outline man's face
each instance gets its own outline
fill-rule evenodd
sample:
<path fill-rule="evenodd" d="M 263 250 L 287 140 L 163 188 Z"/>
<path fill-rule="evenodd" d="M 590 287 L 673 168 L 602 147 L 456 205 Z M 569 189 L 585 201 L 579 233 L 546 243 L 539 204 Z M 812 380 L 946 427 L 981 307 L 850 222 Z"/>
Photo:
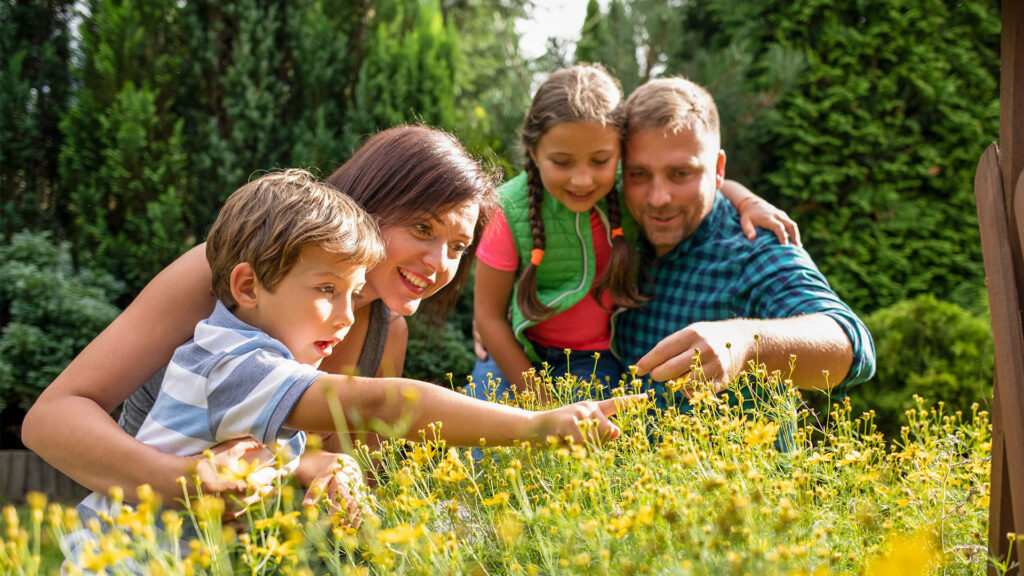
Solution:
<path fill-rule="evenodd" d="M 626 142 L 623 170 L 623 187 L 627 207 L 660 257 L 691 236 L 710 211 L 714 201 L 715 190 L 720 187 L 724 179 L 725 155 L 700 128 L 685 128 L 673 134 L 657 129 L 647 129 L 631 132 Z"/>

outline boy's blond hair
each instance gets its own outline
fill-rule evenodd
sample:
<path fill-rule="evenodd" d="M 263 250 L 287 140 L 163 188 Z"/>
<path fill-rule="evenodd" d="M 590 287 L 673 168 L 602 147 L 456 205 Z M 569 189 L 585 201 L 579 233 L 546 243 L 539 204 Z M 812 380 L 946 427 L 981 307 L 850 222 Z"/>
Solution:
<path fill-rule="evenodd" d="M 638 131 L 654 129 L 673 134 L 683 129 L 701 129 L 705 137 L 713 139 L 708 149 L 716 150 L 720 149 L 720 137 L 719 116 L 714 100 L 707 90 L 693 82 L 681 77 L 673 77 L 648 81 L 633 92 L 624 104 L 625 132 L 627 136 Z"/>
<path fill-rule="evenodd" d="M 347 196 L 301 169 L 290 169 L 280 172 L 268 174 L 242 186 L 227 199 L 207 237 L 206 253 L 211 269 L 214 295 L 232 310 L 238 305 L 231 293 L 230 276 L 236 265 L 246 262 L 253 266 L 258 281 L 271 292 L 297 262 L 304 246 L 315 246 L 332 253 L 345 255 L 353 264 L 371 267 L 381 262 L 386 253 L 375 218 L 367 213 Z"/>

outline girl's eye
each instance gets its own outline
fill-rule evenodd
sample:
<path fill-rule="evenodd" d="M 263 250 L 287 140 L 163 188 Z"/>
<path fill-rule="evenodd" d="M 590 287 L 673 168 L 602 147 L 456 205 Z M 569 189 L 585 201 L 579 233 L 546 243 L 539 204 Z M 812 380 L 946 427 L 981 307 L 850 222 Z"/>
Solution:
<path fill-rule="evenodd" d="M 360 291 L 353 291 L 351 294 L 351 298 L 353 301 L 356 300 L 362 299 L 363 295 Z"/>
<path fill-rule="evenodd" d="M 419 223 L 414 225 L 414 230 L 418 233 L 422 235 L 428 235 L 430 232 L 430 225 L 426 223 Z"/>
<path fill-rule="evenodd" d="M 593 163 L 599 165 L 603 165 L 607 164 L 610 160 L 611 159 L 605 158 L 603 159 L 595 159 L 594 158 Z"/>
<path fill-rule="evenodd" d="M 460 256 L 468 249 L 468 245 L 464 243 L 459 242 L 451 246 L 451 248 L 456 254 Z"/>
<path fill-rule="evenodd" d="M 335 295 L 335 287 L 332 285 L 325 285 L 318 288 L 320 292 L 326 295 L 331 296 Z"/>
<path fill-rule="evenodd" d="M 550 162 L 555 165 L 561 167 L 565 167 L 569 165 L 571 163 L 567 160 L 553 159 L 550 159 Z"/>

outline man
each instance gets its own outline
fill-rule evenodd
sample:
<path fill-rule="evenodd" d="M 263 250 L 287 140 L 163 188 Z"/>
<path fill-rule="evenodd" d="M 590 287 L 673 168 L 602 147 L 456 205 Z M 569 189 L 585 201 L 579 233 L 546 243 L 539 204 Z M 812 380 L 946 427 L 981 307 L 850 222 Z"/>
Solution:
<path fill-rule="evenodd" d="M 641 291 L 652 300 L 618 315 L 614 330 L 615 350 L 625 364 L 635 364 L 640 374 L 659 382 L 687 376 L 698 354 L 704 375 L 719 389 L 755 360 L 790 377 L 791 354 L 797 358 L 790 378 L 797 387 L 824 390 L 841 382 L 852 384 L 870 378 L 874 372 L 874 345 L 864 325 L 835 294 L 802 247 L 780 244 L 772 234 L 762 231 L 754 242 L 747 241 L 736 211 L 717 191 L 723 182 L 726 157 L 721 149 L 717 108 L 708 91 L 682 78 L 653 80 L 637 89 L 625 103 L 627 141 L 623 161 L 623 186 L 626 205 L 641 228 Z"/>

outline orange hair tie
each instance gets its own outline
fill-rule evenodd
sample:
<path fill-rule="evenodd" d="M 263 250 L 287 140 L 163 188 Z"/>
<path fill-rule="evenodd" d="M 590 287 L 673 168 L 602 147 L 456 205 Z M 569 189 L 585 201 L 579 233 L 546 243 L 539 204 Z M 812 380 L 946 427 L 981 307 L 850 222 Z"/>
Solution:
<path fill-rule="evenodd" d="M 535 266 L 539 266 L 543 258 L 544 254 L 544 249 L 532 249 L 530 263 Z"/>
<path fill-rule="evenodd" d="M 611 236 L 614 240 L 614 238 L 623 236 L 623 231 L 621 227 L 617 228 L 616 228 L 611 231 Z"/>

